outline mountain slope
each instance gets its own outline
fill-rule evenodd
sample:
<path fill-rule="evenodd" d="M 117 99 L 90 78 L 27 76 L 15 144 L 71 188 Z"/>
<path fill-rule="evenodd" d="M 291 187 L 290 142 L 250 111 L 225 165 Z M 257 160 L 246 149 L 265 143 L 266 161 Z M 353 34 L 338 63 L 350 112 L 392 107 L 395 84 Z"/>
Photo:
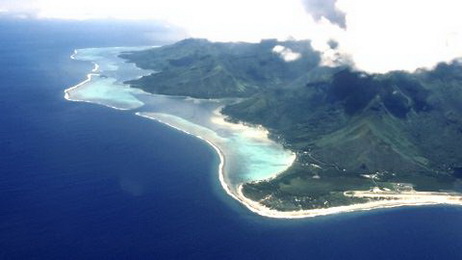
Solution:
<path fill-rule="evenodd" d="M 150 92 L 174 95 L 186 95 L 199 98 L 244 97 L 241 102 L 226 106 L 222 111 L 230 120 L 262 125 L 269 130 L 272 138 L 297 153 L 297 159 L 290 169 L 273 180 L 245 184 L 242 191 L 245 195 L 269 207 L 281 210 L 322 207 L 352 203 L 359 200 L 343 196 L 343 191 L 376 188 L 396 190 L 399 183 L 417 190 L 439 191 L 443 190 L 462 191 L 462 66 L 458 61 L 448 64 L 440 64 L 432 70 L 420 70 L 414 73 L 392 72 L 381 75 L 354 71 L 347 67 L 330 68 L 318 66 L 319 55 L 311 49 L 308 42 L 266 40 L 258 44 L 240 43 L 212 43 L 205 40 L 190 39 L 172 45 L 141 52 L 127 53 L 121 56 L 143 68 L 160 71 L 149 76 L 130 82 L 133 87 L 138 87 Z M 278 53 L 273 51 L 277 45 L 301 54 L 300 58 L 294 61 L 287 61 Z"/>
<path fill-rule="evenodd" d="M 121 54 L 121 57 L 125 58 L 142 68 L 154 70 L 158 72 L 129 82 L 132 86 L 140 88 L 152 93 L 187 96 L 204 98 L 247 97 L 263 89 L 287 86 L 295 79 L 304 75 L 308 71 L 316 66 L 319 61 L 319 55 L 312 50 L 308 41 L 295 41 L 279 42 L 275 40 L 266 40 L 258 44 L 242 43 L 212 43 L 206 40 L 198 39 L 187 39 L 172 45 L 152 49 L 145 51 Z M 290 62 L 285 62 L 278 53 L 273 51 L 274 47 L 281 44 L 295 52 L 300 54 L 300 58 Z"/>

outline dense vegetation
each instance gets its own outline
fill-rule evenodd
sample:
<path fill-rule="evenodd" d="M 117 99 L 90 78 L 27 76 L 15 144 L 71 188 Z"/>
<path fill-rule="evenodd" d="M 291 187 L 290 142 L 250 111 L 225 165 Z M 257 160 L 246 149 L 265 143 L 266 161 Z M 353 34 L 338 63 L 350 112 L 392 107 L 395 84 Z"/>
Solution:
<path fill-rule="evenodd" d="M 304 41 L 300 42 L 292 41 L 284 43 L 293 50 L 301 54 L 302 58 L 289 63 L 280 58 L 278 54 L 271 50 L 278 44 L 276 40 L 266 40 L 259 44 L 241 43 L 211 43 L 206 40 L 198 39 L 188 39 L 172 45 L 129 54 L 123 54 L 122 57 L 136 63 L 141 68 L 154 70 L 158 72 L 130 82 L 131 85 L 153 93 L 188 96 L 202 98 L 248 97 L 264 89 L 271 88 L 283 88 L 318 64 L 320 56 L 308 47 L 309 43 Z"/>
<path fill-rule="evenodd" d="M 329 68 L 318 66 L 320 56 L 311 49 L 308 41 L 278 42 L 274 40 L 263 41 L 259 44 L 237 43 L 211 43 L 205 40 L 189 39 L 173 45 L 135 53 L 127 53 L 122 56 L 143 68 L 154 69 L 157 73 L 131 82 L 132 86 L 141 88 L 149 92 L 205 98 L 232 97 L 247 97 L 242 102 L 225 107 L 223 111 L 232 120 L 262 125 L 269 129 L 273 138 L 297 153 L 297 160 L 291 168 L 279 177 L 270 181 L 245 184 L 244 194 L 270 207 L 282 210 L 331 206 L 354 202 L 342 195 L 343 191 L 355 189 L 368 189 L 376 186 L 389 189 L 397 188 L 395 183 L 410 183 L 417 190 L 445 190 L 460 191 L 462 162 L 462 66 L 457 62 L 439 65 L 432 70 L 420 70 L 414 73 L 394 72 L 382 75 L 375 75 L 354 71 L 347 67 Z M 302 54 L 301 58 L 290 62 L 284 61 L 279 54 L 272 51 L 277 44 Z"/>

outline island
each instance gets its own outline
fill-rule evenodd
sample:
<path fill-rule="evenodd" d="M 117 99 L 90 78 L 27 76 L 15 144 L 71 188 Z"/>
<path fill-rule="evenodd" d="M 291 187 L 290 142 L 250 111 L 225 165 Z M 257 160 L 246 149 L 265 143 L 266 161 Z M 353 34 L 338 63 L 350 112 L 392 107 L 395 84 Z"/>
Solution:
<path fill-rule="evenodd" d="M 384 74 L 369 74 L 347 66 L 329 67 L 320 66 L 320 54 L 311 48 L 309 41 L 288 41 L 264 40 L 259 43 L 216 43 L 201 39 L 186 39 L 175 44 L 141 51 L 122 53 L 121 57 L 141 68 L 155 71 L 154 73 L 125 83 L 150 93 L 191 97 L 204 99 L 221 98 L 239 98 L 239 102 L 228 104 L 221 111 L 230 122 L 241 122 L 248 125 L 262 126 L 269 131 L 270 138 L 296 154 L 296 159 L 288 169 L 273 178 L 243 184 L 240 191 L 247 201 L 255 209 L 263 208 L 279 212 L 299 212 L 337 207 L 365 208 L 423 204 L 446 203 L 462 204 L 462 102 L 462 64 L 458 61 L 438 64 L 434 69 L 420 69 L 412 73 L 397 71 Z"/>
<path fill-rule="evenodd" d="M 395 71 L 384 74 L 370 74 L 347 65 L 332 67 L 321 66 L 321 55 L 310 47 L 310 41 L 281 41 L 270 39 L 255 43 L 222 43 L 199 39 L 188 39 L 161 47 L 129 47 L 77 49 L 70 58 L 93 63 L 94 67 L 85 81 L 65 90 L 65 98 L 71 101 L 90 102 L 122 110 L 129 110 L 144 118 L 155 120 L 202 139 L 213 147 L 220 156 L 219 175 L 221 185 L 229 195 L 260 215 L 277 218 L 299 218 L 346 212 L 403 206 L 439 204 L 462 205 L 462 102 L 462 65 L 460 60 L 439 64 L 431 69 L 420 69 L 413 72 Z"/>

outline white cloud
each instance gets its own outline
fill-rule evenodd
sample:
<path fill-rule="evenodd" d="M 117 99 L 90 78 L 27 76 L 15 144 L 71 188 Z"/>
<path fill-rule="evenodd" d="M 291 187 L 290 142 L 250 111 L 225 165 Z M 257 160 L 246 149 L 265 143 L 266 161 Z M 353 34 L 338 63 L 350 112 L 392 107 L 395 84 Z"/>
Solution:
<path fill-rule="evenodd" d="M 437 63 L 443 61 L 450 61 L 455 58 L 462 57 L 462 20 L 460 14 L 462 3 L 456 0 L 428 0 L 424 1 L 414 0 L 383 0 L 379 1 L 363 0 L 339 0 L 337 5 L 346 15 L 346 30 L 342 33 L 334 33 L 330 35 L 340 43 L 337 53 L 349 55 L 358 69 L 373 72 L 383 73 L 393 70 L 403 70 L 412 71 L 420 67 L 432 67 Z M 315 49 L 322 50 L 318 45 Z"/>
<path fill-rule="evenodd" d="M 290 36 L 298 39 L 307 37 L 307 25 L 311 19 L 305 12 L 299 0 L 239 0 L 227 1 L 205 0 L 187 2 L 187 7 L 180 8 L 186 12 L 182 14 L 172 14 L 166 19 L 175 24 L 185 26 L 190 32 L 192 36 L 199 37 L 203 37 L 217 41 L 246 41 L 255 42 L 265 38 L 273 38 L 284 39 Z"/>
<path fill-rule="evenodd" d="M 300 57 L 301 59 L 301 54 L 299 53 L 294 52 L 289 48 L 285 47 L 281 45 L 277 45 L 271 50 L 275 53 L 279 54 L 282 59 L 287 62 L 291 62 L 299 59 Z"/>
<path fill-rule="evenodd" d="M 325 18 L 316 17 L 316 21 L 304 10 L 310 10 L 310 3 L 324 4 L 323 0 L 193 0 L 135 0 L 125 1 L 103 0 L 0 0 L 0 9 L 19 14 L 25 14 L 41 18 L 85 19 L 96 18 L 143 19 L 156 19 L 186 29 L 191 37 L 201 37 L 216 41 L 244 41 L 255 42 L 265 38 L 275 38 L 283 40 L 291 36 L 296 39 L 311 39 L 313 48 L 324 53 L 322 61 L 324 65 L 332 65 L 346 61 L 353 62 L 358 69 L 374 72 L 386 72 L 392 70 L 406 70 L 411 71 L 419 67 L 431 67 L 441 61 L 449 61 L 462 55 L 462 20 L 459 13 L 462 8 L 461 0 L 336 0 L 329 0 L 324 13 L 332 13 L 333 3 L 340 13 L 345 15 L 346 29 L 342 28 Z M 338 48 L 332 49 L 328 42 L 334 38 L 339 44 Z"/>
<path fill-rule="evenodd" d="M 34 13 L 36 17 L 43 18 L 78 19 L 108 18 L 131 19 L 153 19 L 165 21 L 171 24 L 187 29 L 192 37 L 201 37 L 217 41 L 246 41 L 255 42 L 265 38 L 273 38 L 284 39 L 291 37 L 298 39 L 305 39 L 308 35 L 307 25 L 314 24 L 311 17 L 307 15 L 300 0 L 229 0 L 225 1 L 209 0 L 136 0 L 124 1 L 102 0 L 81 0 L 77 1 L 55 0 L 16 0 L 22 2 L 29 2 L 29 5 L 16 5 L 17 9 L 27 12 Z M 4 7 L 0 2 L 0 8 Z"/>

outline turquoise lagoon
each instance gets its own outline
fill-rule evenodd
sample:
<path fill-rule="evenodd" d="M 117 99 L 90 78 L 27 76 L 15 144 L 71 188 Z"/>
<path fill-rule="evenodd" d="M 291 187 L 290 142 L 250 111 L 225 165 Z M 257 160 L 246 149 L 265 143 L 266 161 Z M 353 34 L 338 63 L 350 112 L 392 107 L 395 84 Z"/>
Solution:
<path fill-rule="evenodd" d="M 136 115 L 161 122 L 174 128 L 202 139 L 212 145 L 220 154 L 221 161 L 220 179 L 224 188 L 235 196 L 238 188 L 243 182 L 256 181 L 271 178 L 288 168 L 295 158 L 294 154 L 268 138 L 266 130 L 259 126 L 252 126 L 230 123 L 219 112 L 222 107 L 232 102 L 236 103 L 237 99 L 199 99 L 188 97 L 151 94 L 138 89 L 132 88 L 123 82 L 156 72 L 141 69 L 117 56 L 122 52 L 141 50 L 151 47 L 113 47 L 111 48 L 101 48 L 79 49 L 71 56 L 75 60 L 94 63 L 94 68 L 87 76 L 87 80 L 65 91 L 66 98 L 70 100 L 94 103 L 122 110 L 130 110 Z"/>

